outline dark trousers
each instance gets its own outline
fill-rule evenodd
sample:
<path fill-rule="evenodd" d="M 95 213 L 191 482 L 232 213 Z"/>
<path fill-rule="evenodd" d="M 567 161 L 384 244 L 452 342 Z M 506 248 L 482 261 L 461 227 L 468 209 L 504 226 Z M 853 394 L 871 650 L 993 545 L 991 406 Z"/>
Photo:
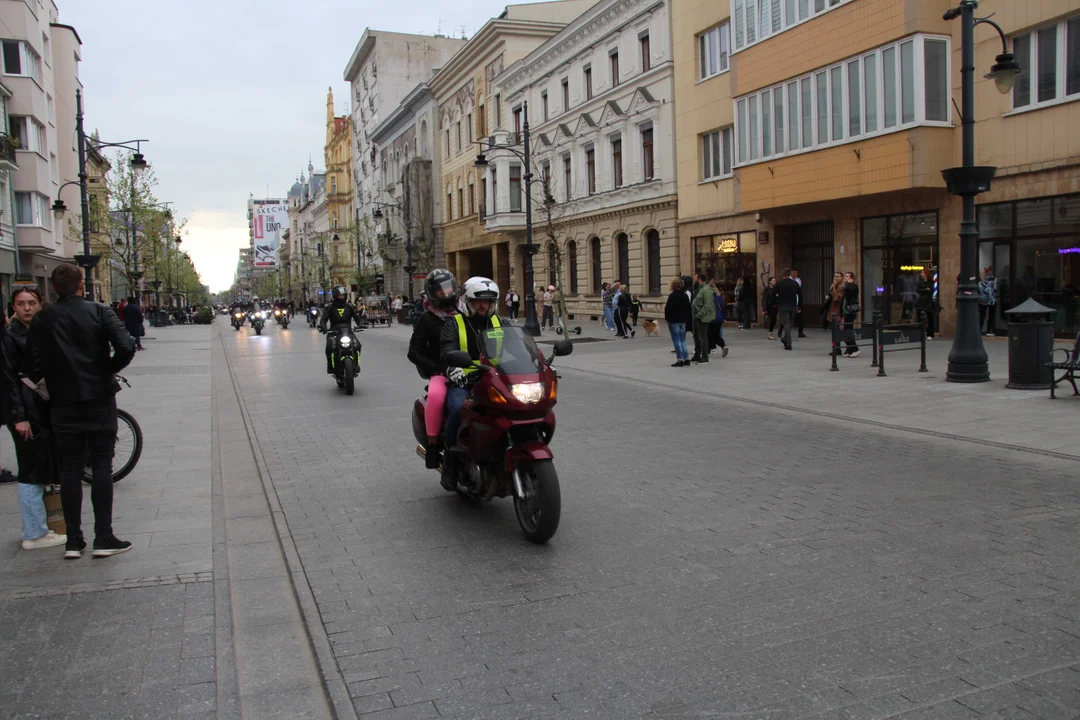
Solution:
<path fill-rule="evenodd" d="M 446 402 L 447 415 L 444 427 L 444 444 L 447 449 L 453 447 L 456 443 L 460 422 L 460 415 L 463 404 L 468 399 L 469 389 L 448 384 Z"/>
<path fill-rule="evenodd" d="M 768 333 L 772 335 L 776 327 L 778 311 L 774 308 L 767 311 Z"/>
<path fill-rule="evenodd" d="M 843 315 L 844 326 L 843 324 L 844 335 L 846 339 L 847 351 L 849 353 L 858 351 L 858 346 L 854 336 L 854 324 L 857 318 L 857 313 L 847 313 Z"/>
<path fill-rule="evenodd" d="M 543 305 L 542 320 L 541 327 L 554 327 L 553 314 L 553 306 L 547 305 Z"/>
<path fill-rule="evenodd" d="M 92 469 L 91 497 L 95 518 L 95 537 L 104 538 L 112 536 L 113 477 L 112 466 L 117 430 L 117 412 L 115 398 L 104 401 L 52 408 L 51 421 L 58 449 L 61 483 L 61 501 L 69 539 L 82 539 L 81 519 L 83 475 L 88 461 Z"/>
<path fill-rule="evenodd" d="M 995 306 L 991 305 L 979 305 L 980 317 L 980 328 L 985 328 L 984 332 L 987 334 L 994 334 L 995 330 Z"/>
<path fill-rule="evenodd" d="M 614 319 L 618 338 L 628 335 L 628 330 L 626 320 L 628 312 L 619 308 L 614 308 Z"/>
<path fill-rule="evenodd" d="M 795 308 L 779 308 L 779 329 L 777 334 L 781 339 L 785 347 L 791 348 L 792 344 L 792 337 L 796 319 L 800 314 L 796 312 Z"/>
<path fill-rule="evenodd" d="M 709 350 L 711 351 L 718 347 L 722 349 L 726 347 L 726 343 L 721 332 L 722 328 L 722 324 L 718 323 L 709 323 L 707 327 L 708 343 Z"/>
<path fill-rule="evenodd" d="M 753 324 L 754 318 L 752 304 L 747 301 L 743 301 L 738 304 L 737 309 L 739 317 L 739 326 L 747 329 L 751 329 Z"/>
<path fill-rule="evenodd" d="M 520 303 L 512 303 L 510 306 L 510 319 L 518 319 L 519 315 L 519 311 Z"/>
<path fill-rule="evenodd" d="M 916 311 L 917 322 L 921 324 L 925 323 L 927 337 L 932 339 L 935 335 L 935 313 L 932 311 Z"/>
<path fill-rule="evenodd" d="M 695 319 L 694 321 L 695 355 L 702 361 L 707 361 L 709 358 L 709 341 L 708 334 L 709 324 Z"/>
<path fill-rule="evenodd" d="M 800 337 L 804 336 L 804 324 L 803 313 L 795 313 L 794 324 L 797 330 Z"/>

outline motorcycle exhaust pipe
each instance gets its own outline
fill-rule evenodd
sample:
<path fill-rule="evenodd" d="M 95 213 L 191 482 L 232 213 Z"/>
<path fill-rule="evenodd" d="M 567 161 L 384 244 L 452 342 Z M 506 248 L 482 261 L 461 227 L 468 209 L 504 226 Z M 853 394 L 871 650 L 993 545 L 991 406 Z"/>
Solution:
<path fill-rule="evenodd" d="M 421 458 L 427 459 L 426 458 L 427 451 L 421 444 L 417 444 L 416 449 L 416 454 Z"/>

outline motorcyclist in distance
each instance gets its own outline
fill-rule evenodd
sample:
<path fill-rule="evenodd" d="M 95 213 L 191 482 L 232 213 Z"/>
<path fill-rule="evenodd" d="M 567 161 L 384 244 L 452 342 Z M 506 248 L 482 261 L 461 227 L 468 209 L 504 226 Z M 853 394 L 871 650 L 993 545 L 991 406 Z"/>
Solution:
<path fill-rule="evenodd" d="M 475 361 L 480 360 L 481 350 L 486 343 L 482 335 L 492 328 L 501 328 L 504 323 L 494 313 L 500 296 L 497 284 L 491 278 L 473 277 L 466 281 L 462 287 L 458 314 L 444 324 L 441 330 L 441 362 L 445 365 L 449 353 L 465 349 Z M 479 369 L 475 367 L 465 369 L 450 367 L 447 371 L 447 417 L 444 428 L 444 440 L 448 449 L 456 444 L 462 406 L 468 397 L 470 384 L 479 376 Z M 453 490 L 453 475 L 450 463 L 445 462 L 442 477 L 443 488 Z"/>
<path fill-rule="evenodd" d="M 355 324 L 359 330 L 361 316 L 352 304 L 347 301 L 347 291 L 345 287 L 339 285 L 332 288 L 332 300 L 324 309 L 318 324 L 319 331 L 325 333 L 328 325 L 330 330 L 349 330 Z M 333 368 L 331 360 L 333 349 L 332 339 L 328 336 L 325 349 L 328 374 L 333 374 Z"/>
<path fill-rule="evenodd" d="M 407 357 L 416 367 L 420 375 L 429 381 L 425 411 L 425 423 L 428 440 L 426 457 L 426 468 L 438 469 L 441 459 L 442 449 L 439 442 L 447 392 L 446 370 L 441 358 L 442 328 L 449 318 L 457 315 L 458 287 L 454 275 L 447 269 L 435 269 L 429 273 L 425 282 L 424 311 L 414 326 Z"/>

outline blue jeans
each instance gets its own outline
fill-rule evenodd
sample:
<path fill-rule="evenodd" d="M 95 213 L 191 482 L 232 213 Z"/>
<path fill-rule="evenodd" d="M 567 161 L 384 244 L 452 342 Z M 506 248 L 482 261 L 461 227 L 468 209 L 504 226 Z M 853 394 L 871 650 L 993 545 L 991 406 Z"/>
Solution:
<path fill-rule="evenodd" d="M 23 540 L 36 540 L 48 534 L 47 517 L 43 499 L 45 486 L 41 485 L 25 483 L 18 483 L 18 497 L 23 529 Z"/>
<path fill-rule="evenodd" d="M 469 394 L 469 389 L 448 385 L 446 401 L 447 417 L 444 429 L 444 445 L 447 449 L 453 447 L 456 443 L 460 422 L 460 415 L 461 409 Z"/>
<path fill-rule="evenodd" d="M 603 307 L 603 314 L 605 327 L 610 330 L 615 329 L 614 316 L 612 307 Z"/>
<path fill-rule="evenodd" d="M 669 323 L 668 327 L 677 356 L 677 360 L 681 361 L 690 359 L 686 345 L 686 327 L 685 323 Z"/>

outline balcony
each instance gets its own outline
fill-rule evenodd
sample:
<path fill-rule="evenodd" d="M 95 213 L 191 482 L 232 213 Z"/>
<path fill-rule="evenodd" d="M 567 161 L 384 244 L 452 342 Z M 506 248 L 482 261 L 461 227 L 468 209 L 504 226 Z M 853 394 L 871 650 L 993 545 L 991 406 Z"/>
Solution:
<path fill-rule="evenodd" d="M 18 141 L 11 136 L 5 133 L 0 133 L 0 169 L 5 169 L 13 171 L 19 169 L 16 157 L 16 149 L 18 146 Z"/>

